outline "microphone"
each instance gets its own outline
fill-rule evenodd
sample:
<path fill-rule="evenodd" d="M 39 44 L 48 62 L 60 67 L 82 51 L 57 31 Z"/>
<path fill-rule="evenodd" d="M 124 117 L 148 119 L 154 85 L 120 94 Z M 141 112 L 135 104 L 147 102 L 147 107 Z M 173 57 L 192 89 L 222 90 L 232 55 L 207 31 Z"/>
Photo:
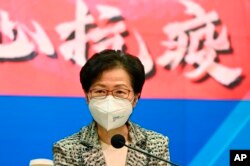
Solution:
<path fill-rule="evenodd" d="M 125 144 L 125 139 L 122 135 L 118 134 L 114 135 L 111 139 L 111 145 L 116 148 L 123 148 L 121 147 L 125 146 L 129 148 L 144 154 L 146 155 L 154 158 L 165 162 L 174 166 L 178 166 L 178 165 L 169 161 L 153 155 L 141 149 L 138 149 L 131 146 Z"/>

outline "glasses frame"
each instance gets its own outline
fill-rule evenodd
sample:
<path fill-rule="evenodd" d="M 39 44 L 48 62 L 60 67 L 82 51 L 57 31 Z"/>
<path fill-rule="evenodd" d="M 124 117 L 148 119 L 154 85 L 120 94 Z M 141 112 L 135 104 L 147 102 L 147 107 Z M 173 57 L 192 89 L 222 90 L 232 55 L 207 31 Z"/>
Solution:
<path fill-rule="evenodd" d="M 111 94 L 114 98 L 119 99 L 128 99 L 129 96 L 131 91 L 133 91 L 128 89 L 122 88 L 115 89 L 111 90 L 103 89 L 96 89 L 98 88 L 89 90 L 88 94 L 89 93 L 90 94 L 90 98 L 95 98 L 102 99 L 106 98 L 109 94 L 111 91 Z M 128 93 L 126 97 L 127 98 L 119 97 L 114 95 L 114 91 L 116 91 L 117 90 L 124 90 L 128 91 Z M 106 94 L 107 95 L 101 96 L 95 96 L 93 97 L 92 91 L 94 90 L 104 90 Z"/>

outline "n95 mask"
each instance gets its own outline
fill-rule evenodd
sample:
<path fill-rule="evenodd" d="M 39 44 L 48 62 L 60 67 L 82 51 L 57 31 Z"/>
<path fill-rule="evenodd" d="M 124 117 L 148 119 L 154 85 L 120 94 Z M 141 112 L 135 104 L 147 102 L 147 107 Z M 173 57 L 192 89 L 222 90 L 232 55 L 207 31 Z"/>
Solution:
<path fill-rule="evenodd" d="M 111 95 L 110 95 L 103 99 L 94 98 L 89 100 L 89 108 L 92 115 L 92 116 L 96 122 L 108 131 L 112 129 L 114 129 L 120 127 L 126 123 L 128 119 L 132 112 L 133 107 L 132 106 L 131 102 L 127 99 L 121 99 L 115 98 Z"/>

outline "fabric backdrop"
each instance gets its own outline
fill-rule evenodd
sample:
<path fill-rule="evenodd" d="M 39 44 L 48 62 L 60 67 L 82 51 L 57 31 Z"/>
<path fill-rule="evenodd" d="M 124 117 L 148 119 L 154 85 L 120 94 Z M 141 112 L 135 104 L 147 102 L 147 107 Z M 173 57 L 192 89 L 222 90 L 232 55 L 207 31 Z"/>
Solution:
<path fill-rule="evenodd" d="M 250 49 L 250 2 L 246 0 L 235 1 L 231 0 L 158 0 L 154 1 L 140 0 L 136 1 L 100 0 L 0 0 L 0 123 L 1 133 L 0 164 L 8 166 L 26 166 L 32 158 L 47 158 L 52 159 L 52 144 L 56 141 L 75 132 L 92 121 L 79 80 L 79 72 L 81 67 L 91 55 L 106 48 L 115 49 L 122 49 L 140 58 L 145 67 L 147 79 L 143 90 L 142 97 L 133 113 L 131 119 L 142 126 L 162 133 L 170 138 L 170 146 L 171 160 L 182 165 L 229 165 L 229 150 L 234 149 L 250 149 L 250 137 L 248 133 L 250 129 L 250 67 L 249 63 Z"/>

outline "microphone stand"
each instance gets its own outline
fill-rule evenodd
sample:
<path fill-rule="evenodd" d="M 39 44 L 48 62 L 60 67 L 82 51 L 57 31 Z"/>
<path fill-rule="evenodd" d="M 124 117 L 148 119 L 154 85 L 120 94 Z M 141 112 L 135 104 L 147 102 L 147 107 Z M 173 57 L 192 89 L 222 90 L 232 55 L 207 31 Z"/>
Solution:
<path fill-rule="evenodd" d="M 125 146 L 136 151 L 138 151 L 144 154 L 157 159 L 165 162 L 175 166 L 179 166 L 178 165 L 169 161 L 158 157 L 144 151 L 133 147 L 131 146 L 129 146 L 125 144 L 123 145 Z"/>

